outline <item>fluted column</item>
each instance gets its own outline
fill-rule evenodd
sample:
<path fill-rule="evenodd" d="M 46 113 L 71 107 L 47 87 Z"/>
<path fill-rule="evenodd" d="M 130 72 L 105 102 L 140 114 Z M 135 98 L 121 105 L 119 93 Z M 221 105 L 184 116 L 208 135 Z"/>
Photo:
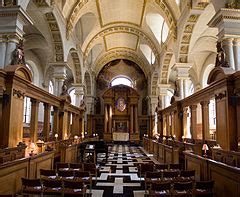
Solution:
<path fill-rule="evenodd" d="M 58 134 L 59 131 L 59 111 L 58 107 L 55 107 L 54 105 L 53 110 L 54 108 L 53 115 L 53 134 L 57 134 L 60 136 L 59 132 Z"/>
<path fill-rule="evenodd" d="M 75 106 L 79 107 L 83 98 L 84 94 L 84 85 L 82 84 L 73 84 L 73 87 L 75 87 L 75 104 L 74 102 Z"/>
<path fill-rule="evenodd" d="M 225 38 L 223 41 L 223 47 L 226 54 L 226 59 L 229 63 L 230 67 L 235 70 L 234 56 L 233 49 L 233 38 Z"/>
<path fill-rule="evenodd" d="M 31 115 L 30 130 L 30 138 L 32 142 L 36 142 L 37 141 L 38 125 L 38 119 L 39 105 L 39 101 L 38 101 L 35 99 L 31 99 Z"/>
<path fill-rule="evenodd" d="M 49 140 L 50 124 L 50 111 L 51 107 L 48 103 L 44 103 L 44 120 L 43 131 L 44 141 L 48 141 Z"/>
<path fill-rule="evenodd" d="M 235 38 L 233 42 L 233 48 L 234 56 L 235 68 L 236 70 L 240 70 L 240 40 L 239 38 Z"/>
<path fill-rule="evenodd" d="M 187 128 L 187 123 L 188 109 L 186 106 L 183 110 L 183 133 L 184 137 L 188 137 Z"/>
<path fill-rule="evenodd" d="M 134 106 L 135 110 L 135 133 L 137 133 L 138 135 L 139 131 L 138 118 L 138 110 L 137 105 Z"/>
<path fill-rule="evenodd" d="M 107 133 L 108 131 L 108 107 L 106 103 L 105 105 L 104 108 L 105 106 L 104 112 L 105 110 L 104 117 L 104 132 Z"/>
<path fill-rule="evenodd" d="M 53 65 L 54 70 L 53 74 L 54 84 L 54 95 L 59 96 L 60 96 L 62 92 L 62 88 L 67 75 L 66 63 L 64 62 L 55 62 L 50 64 L 52 67 Z"/>
<path fill-rule="evenodd" d="M 68 112 L 67 126 L 67 132 L 68 138 L 71 134 L 71 126 L 70 122 L 71 118 L 71 112 Z"/>
<path fill-rule="evenodd" d="M 188 79 L 189 81 L 189 69 L 190 69 L 192 65 L 189 63 L 176 63 L 173 68 L 173 69 L 177 71 L 177 79 L 179 83 L 179 92 L 180 96 L 179 94 L 180 99 L 182 99 L 186 97 L 188 95 L 186 90 L 187 84 Z"/>
<path fill-rule="evenodd" d="M 191 119 L 190 132 L 193 139 L 197 139 L 197 105 L 191 105 L 190 107 L 191 115 Z"/>
<path fill-rule="evenodd" d="M 76 114 L 72 113 L 72 120 L 71 133 L 73 135 L 75 135 L 75 118 Z"/>
<path fill-rule="evenodd" d="M 134 125 L 133 127 L 134 123 L 134 112 L 133 105 L 130 105 L 130 134 L 133 133 L 134 127 L 133 129 Z"/>
<path fill-rule="evenodd" d="M 211 102 L 207 101 L 203 101 L 201 102 L 200 102 L 202 109 L 202 138 L 203 140 L 207 140 L 210 139 L 209 126 L 209 103 Z"/>
<path fill-rule="evenodd" d="M 169 118 L 169 114 L 166 114 L 166 135 L 169 136 L 170 134 L 170 125 Z"/>

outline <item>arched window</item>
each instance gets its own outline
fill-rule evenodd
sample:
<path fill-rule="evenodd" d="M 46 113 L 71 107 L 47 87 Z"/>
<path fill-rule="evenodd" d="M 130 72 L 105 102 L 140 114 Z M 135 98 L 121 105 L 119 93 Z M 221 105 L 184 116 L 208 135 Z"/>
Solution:
<path fill-rule="evenodd" d="M 131 87 L 133 87 L 133 82 L 128 78 L 123 76 L 119 76 L 115 78 L 111 81 L 111 86 L 121 85 L 125 85 Z"/>
<path fill-rule="evenodd" d="M 54 86 L 53 88 L 53 83 L 50 79 L 49 84 L 49 93 L 53 94 L 54 93 L 53 90 Z"/>
<path fill-rule="evenodd" d="M 214 69 L 215 65 L 213 64 L 209 64 L 211 65 L 208 65 L 204 71 L 202 81 L 202 87 L 204 88 L 208 86 L 207 82 L 208 78 L 209 75 L 212 70 Z"/>

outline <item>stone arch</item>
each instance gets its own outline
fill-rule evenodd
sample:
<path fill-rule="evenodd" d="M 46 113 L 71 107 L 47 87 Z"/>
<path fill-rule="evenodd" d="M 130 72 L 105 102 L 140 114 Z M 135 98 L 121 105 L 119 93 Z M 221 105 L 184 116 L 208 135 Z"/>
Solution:
<path fill-rule="evenodd" d="M 86 71 L 84 77 L 84 81 L 86 89 L 85 93 L 87 94 L 85 95 L 91 95 L 92 91 L 92 84 L 91 77 L 88 71 Z"/>
<path fill-rule="evenodd" d="M 169 70 L 169 66 L 173 56 L 173 52 L 169 51 L 170 52 L 166 52 L 163 58 L 162 66 L 160 70 L 160 81 L 158 81 L 162 84 L 167 84 L 168 82 Z"/>
<path fill-rule="evenodd" d="M 155 72 L 152 74 L 151 89 L 151 95 L 157 95 L 158 94 L 157 90 L 158 92 L 158 74 L 159 73 Z"/>
<path fill-rule="evenodd" d="M 51 12 L 45 14 L 46 20 L 48 24 L 49 29 L 51 34 L 52 41 L 54 54 L 53 61 L 54 62 L 63 62 L 64 60 L 64 55 L 63 44 L 60 30 L 56 19 L 53 13 Z"/>
<path fill-rule="evenodd" d="M 80 59 L 76 50 L 75 49 L 71 49 L 70 52 L 70 54 L 73 60 L 75 71 L 75 78 L 74 82 L 76 83 L 80 83 L 81 85 L 82 81 L 82 69 L 80 61 Z"/>

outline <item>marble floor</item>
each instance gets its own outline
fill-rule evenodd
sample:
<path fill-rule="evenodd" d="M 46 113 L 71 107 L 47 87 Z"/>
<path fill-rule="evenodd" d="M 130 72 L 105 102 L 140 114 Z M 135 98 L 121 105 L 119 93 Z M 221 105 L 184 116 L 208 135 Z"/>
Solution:
<path fill-rule="evenodd" d="M 144 186 L 144 178 L 138 176 L 138 171 L 135 164 L 142 163 L 152 162 L 157 163 L 157 161 L 153 159 L 152 155 L 147 155 L 141 147 L 125 145 L 114 145 L 109 148 L 109 155 L 108 159 L 106 163 L 102 163 L 98 166 L 99 168 L 99 172 L 97 178 L 97 182 L 94 177 L 92 193 L 92 197 L 143 197 L 145 193 Z"/>

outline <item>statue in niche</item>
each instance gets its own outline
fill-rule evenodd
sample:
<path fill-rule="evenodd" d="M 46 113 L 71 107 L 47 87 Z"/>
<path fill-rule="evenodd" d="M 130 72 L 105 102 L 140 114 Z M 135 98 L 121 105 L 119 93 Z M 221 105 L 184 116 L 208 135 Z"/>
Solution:
<path fill-rule="evenodd" d="M 22 65 L 26 65 L 25 62 L 24 52 L 23 47 L 23 40 L 20 40 L 18 44 L 17 43 L 16 48 L 12 53 L 11 63 L 9 64 L 13 65 L 17 65 L 21 64 Z"/>
<path fill-rule="evenodd" d="M 221 66 L 222 67 L 229 67 L 229 64 L 226 59 L 226 55 L 224 50 L 222 46 L 222 42 L 218 42 L 217 45 L 217 51 L 216 62 L 215 67 Z"/>

